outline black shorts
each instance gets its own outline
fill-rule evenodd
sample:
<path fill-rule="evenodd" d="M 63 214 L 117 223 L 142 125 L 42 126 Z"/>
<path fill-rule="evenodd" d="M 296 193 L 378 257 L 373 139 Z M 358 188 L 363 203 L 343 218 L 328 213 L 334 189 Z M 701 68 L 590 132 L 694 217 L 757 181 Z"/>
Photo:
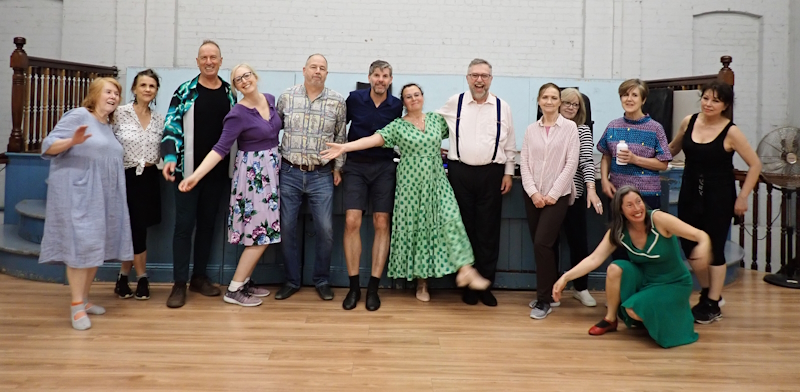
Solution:
<path fill-rule="evenodd" d="M 371 212 L 391 213 L 393 211 L 396 180 L 396 164 L 392 161 L 364 162 L 356 162 L 347 160 L 343 168 L 342 178 L 344 195 L 344 210 L 358 210 L 367 211 L 371 204 Z"/>

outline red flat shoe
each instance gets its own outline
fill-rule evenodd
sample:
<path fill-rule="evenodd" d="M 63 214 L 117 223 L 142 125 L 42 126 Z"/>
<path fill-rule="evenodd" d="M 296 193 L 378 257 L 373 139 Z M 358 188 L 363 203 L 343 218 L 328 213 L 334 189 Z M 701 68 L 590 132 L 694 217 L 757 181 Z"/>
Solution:
<path fill-rule="evenodd" d="M 597 336 L 605 334 L 607 332 L 612 332 L 617 331 L 618 324 L 618 320 L 611 322 L 604 318 L 601 322 L 599 322 L 590 328 L 589 333 L 590 335 Z"/>

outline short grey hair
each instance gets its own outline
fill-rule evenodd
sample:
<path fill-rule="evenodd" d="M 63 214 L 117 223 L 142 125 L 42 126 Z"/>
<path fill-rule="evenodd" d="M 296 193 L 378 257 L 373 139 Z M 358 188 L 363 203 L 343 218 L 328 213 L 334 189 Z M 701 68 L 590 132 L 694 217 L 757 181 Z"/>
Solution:
<path fill-rule="evenodd" d="M 206 45 L 212 45 L 216 47 L 217 48 L 221 58 L 221 55 L 222 57 L 220 46 L 214 41 L 209 39 L 205 39 L 199 47 L 198 50 L 199 52 L 199 49 Z"/>
<path fill-rule="evenodd" d="M 377 69 L 381 70 L 388 69 L 389 71 L 390 76 L 392 76 L 392 67 L 388 62 L 381 60 L 376 60 L 370 64 L 369 71 L 368 75 L 370 75 Z"/>
<path fill-rule="evenodd" d="M 468 70 L 474 66 L 484 64 L 488 66 L 491 72 L 492 68 L 492 67 L 490 63 L 486 60 L 479 58 L 475 58 L 469 63 Z"/>
<path fill-rule="evenodd" d="M 315 53 L 311 55 L 307 58 L 307 60 L 305 64 L 309 64 L 308 63 L 312 57 L 317 56 L 322 57 L 326 64 L 326 66 L 328 62 L 326 57 L 323 54 L 319 53 Z"/>

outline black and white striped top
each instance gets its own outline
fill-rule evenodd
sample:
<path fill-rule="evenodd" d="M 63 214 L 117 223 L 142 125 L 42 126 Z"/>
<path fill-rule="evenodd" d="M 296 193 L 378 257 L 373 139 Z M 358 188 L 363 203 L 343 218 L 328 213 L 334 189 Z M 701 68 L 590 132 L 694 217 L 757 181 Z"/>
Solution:
<path fill-rule="evenodd" d="M 593 158 L 593 153 L 594 147 L 592 131 L 587 125 L 579 125 L 578 128 L 580 147 L 579 154 L 579 164 L 574 177 L 576 189 L 576 197 L 581 197 L 585 192 L 585 183 L 589 182 L 595 184 L 595 168 Z"/>

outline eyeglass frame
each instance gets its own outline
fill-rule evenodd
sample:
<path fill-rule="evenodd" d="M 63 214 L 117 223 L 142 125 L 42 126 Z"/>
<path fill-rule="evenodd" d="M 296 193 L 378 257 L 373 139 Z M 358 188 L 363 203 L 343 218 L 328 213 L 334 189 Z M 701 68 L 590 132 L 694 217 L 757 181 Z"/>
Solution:
<path fill-rule="evenodd" d="M 574 109 L 580 108 L 580 103 L 564 102 L 562 102 L 562 105 L 566 107 L 564 108 L 576 108 Z"/>
<path fill-rule="evenodd" d="M 253 72 L 252 71 L 248 71 L 237 77 L 233 78 L 234 85 L 236 85 L 245 80 L 249 81 L 252 76 L 253 76 Z"/>
<path fill-rule="evenodd" d="M 485 80 L 489 80 L 493 78 L 493 75 L 491 74 L 482 74 L 470 73 L 466 76 L 474 80 L 482 79 Z"/>

